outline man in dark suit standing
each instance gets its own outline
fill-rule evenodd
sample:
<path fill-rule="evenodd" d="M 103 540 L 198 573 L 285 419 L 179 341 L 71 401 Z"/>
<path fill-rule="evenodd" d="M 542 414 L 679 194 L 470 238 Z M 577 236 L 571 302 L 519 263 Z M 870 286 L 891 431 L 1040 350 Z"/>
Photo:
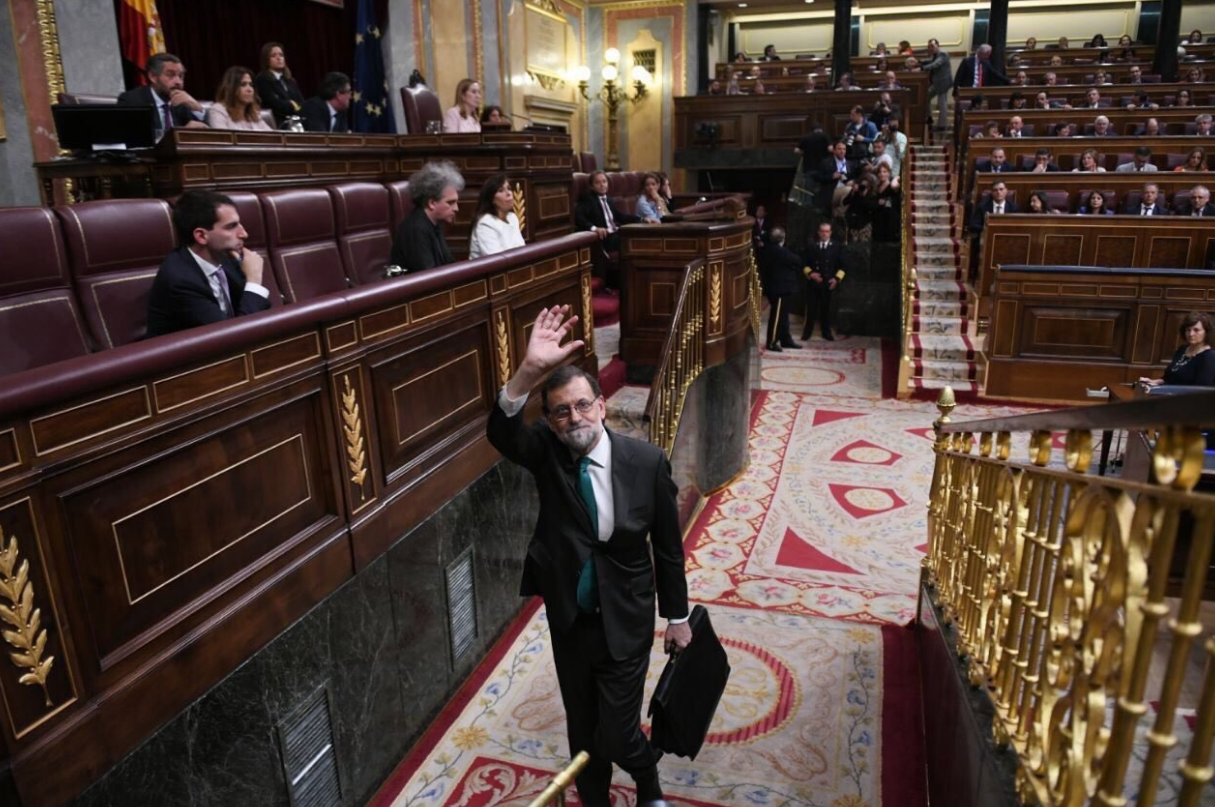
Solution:
<path fill-rule="evenodd" d="M 301 115 L 306 130 L 310 132 L 350 132 L 348 109 L 352 93 L 350 78 L 341 72 L 328 72 L 322 79 L 318 95 L 308 99 L 304 104 Z"/>
<path fill-rule="evenodd" d="M 584 231 L 592 230 L 597 233 L 607 251 L 612 252 L 619 250 L 619 227 L 626 224 L 637 223 L 641 220 L 638 216 L 622 211 L 613 204 L 607 196 L 609 182 L 606 173 L 594 170 L 589 177 L 590 189 L 577 204 L 575 208 L 575 219 L 576 229 Z"/>
<path fill-rule="evenodd" d="M 118 104 L 136 106 L 155 106 L 157 110 L 157 141 L 171 128 L 207 128 L 203 122 L 204 114 L 201 104 L 183 90 L 185 69 L 180 59 L 172 54 L 158 53 L 149 58 L 146 69 L 149 84 L 122 93 L 118 98 Z"/>
<path fill-rule="evenodd" d="M 819 321 L 823 338 L 828 341 L 834 341 L 831 324 L 831 295 L 845 275 L 841 245 L 831 240 L 832 226 L 828 221 L 819 225 L 815 242 L 810 245 L 805 253 L 803 273 L 807 280 L 807 299 L 805 321 L 802 336 L 803 341 L 811 339 L 816 315 Z"/>
<path fill-rule="evenodd" d="M 1008 189 L 1003 179 L 997 179 L 991 185 L 990 195 L 976 207 L 972 214 L 970 225 L 971 232 L 976 235 L 981 234 L 989 215 L 1020 212 L 1015 202 L 1007 198 Z"/>
<path fill-rule="evenodd" d="M 992 48 L 988 43 L 979 46 L 974 55 L 965 57 L 960 64 L 954 80 L 953 92 L 956 98 L 958 89 L 966 87 L 1006 86 L 1011 83 L 1009 78 L 1003 74 L 991 63 Z"/>
<path fill-rule="evenodd" d="M 520 596 L 542 595 L 551 631 L 554 659 L 567 720 L 571 757 L 586 749 L 592 758 L 576 781 L 580 799 L 588 807 L 609 807 L 612 763 L 629 772 L 637 783 L 638 806 L 663 800 L 656 767 L 660 756 L 640 729 L 640 712 L 654 634 L 655 591 L 660 615 L 669 621 L 664 642 L 669 653 L 684 649 L 691 640 L 681 533 L 669 463 L 660 447 L 609 432 L 604 427 L 606 408 L 595 378 L 565 360 L 583 348 L 581 339 L 562 344 L 579 318 L 567 317 L 569 306 L 541 310 L 534 323 L 525 358 L 498 396 L 487 423 L 488 440 L 507 458 L 532 472 L 540 501 L 538 521 L 523 566 Z M 522 421 L 527 395 L 547 375 L 540 392 L 543 417 L 529 426 Z"/>
<path fill-rule="evenodd" d="M 1210 203 L 1210 191 L 1204 186 L 1198 185 L 1191 190 L 1189 202 L 1177 205 L 1177 215 L 1195 217 L 1210 217 L 1215 216 L 1215 204 Z"/>
<path fill-rule="evenodd" d="M 1171 214 L 1159 200 L 1159 189 L 1155 183 L 1146 183 L 1142 190 L 1139 204 L 1130 205 L 1128 201 L 1123 213 L 1128 215 L 1145 216 L 1166 216 Z"/>
<path fill-rule="evenodd" d="M 762 204 L 757 204 L 754 213 L 755 222 L 753 226 L 753 245 L 755 250 L 759 251 L 765 248 L 768 244 L 770 240 L 772 228 L 771 221 L 766 214 L 766 206 Z"/>
<path fill-rule="evenodd" d="M 830 216 L 836 198 L 842 198 L 847 192 L 849 184 L 856 178 L 859 172 L 858 162 L 846 158 L 848 147 L 846 140 L 840 139 L 835 142 L 832 153 L 820 162 L 815 178 L 819 185 L 819 190 L 816 199 L 816 206 L 825 216 Z"/>
<path fill-rule="evenodd" d="M 781 352 L 785 349 L 801 349 L 801 345 L 794 341 L 789 330 L 789 306 L 792 295 L 796 292 L 803 264 L 801 257 L 785 247 L 786 233 L 782 227 L 776 227 L 771 230 L 768 246 L 759 254 L 759 264 L 763 288 L 770 305 L 766 345 L 769 351 Z"/>
<path fill-rule="evenodd" d="M 269 290 L 262 284 L 264 260 L 259 254 L 242 246 L 247 234 L 241 224 L 236 208 L 230 197 L 210 191 L 188 191 L 180 197 L 174 207 L 173 220 L 181 246 L 168 255 L 160 266 L 149 295 L 147 336 L 152 337 L 269 309 Z"/>

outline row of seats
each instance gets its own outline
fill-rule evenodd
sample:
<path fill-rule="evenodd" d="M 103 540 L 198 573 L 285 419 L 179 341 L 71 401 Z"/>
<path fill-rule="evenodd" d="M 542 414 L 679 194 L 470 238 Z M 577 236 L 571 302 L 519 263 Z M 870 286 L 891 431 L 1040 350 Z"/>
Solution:
<path fill-rule="evenodd" d="M 1062 135 L 1061 126 L 1069 126 L 1069 136 L 1094 136 L 1096 126 L 1091 122 L 1083 124 L 1057 122 L 1045 124 L 1039 136 L 1037 124 L 1023 124 L 1022 137 L 1048 136 L 1053 137 Z M 1197 134 L 1198 126 L 1197 122 L 1168 122 L 1159 124 L 1159 136 L 1191 136 Z M 1123 136 L 1140 136 L 1145 134 L 1147 122 L 1125 124 Z M 968 124 L 968 134 L 971 139 L 985 130 L 987 124 Z M 1000 129 L 1007 135 L 1010 128 L 1004 124 Z M 1110 128 L 1112 134 L 1118 134 L 1113 131 L 1116 127 L 1112 122 Z"/>
<path fill-rule="evenodd" d="M 1189 155 L 1185 153 L 1154 154 L 1151 160 L 1160 170 L 1171 171 L 1185 163 Z M 1098 154 L 1100 165 L 1110 171 L 1116 170 L 1117 166 L 1133 162 L 1134 154 L 1126 152 L 1121 152 L 1116 154 Z M 1070 171 L 1079 167 L 1082 155 L 1079 153 L 1055 155 L 1056 163 L 1062 171 Z M 1029 171 L 1034 167 L 1035 155 L 1021 155 L 1019 170 L 1025 172 Z M 985 172 L 989 171 L 991 161 L 989 156 L 980 156 L 975 159 L 976 172 Z M 1001 147 L 1001 141 L 990 141 L 993 149 Z"/>
<path fill-rule="evenodd" d="M 1044 193 L 1050 209 L 1065 213 L 1074 213 L 1087 204 L 1090 194 L 1095 191 L 1101 193 L 1105 203 L 1105 208 L 1120 213 L 1125 209 L 1136 209 L 1140 206 L 1142 197 L 1141 190 L 1128 191 L 1120 200 L 1118 192 L 1112 189 L 1088 188 L 1074 192 L 1041 188 L 1030 193 Z M 1158 201 L 1172 211 L 1188 208 L 1191 194 L 1189 189 L 1175 192 L 1167 198 L 1163 191 Z M 1018 199 L 1017 190 L 1009 188 L 1007 198 L 1014 201 L 1022 212 L 1027 212 L 1028 194 L 1022 199 Z M 987 202 L 991 195 L 989 190 L 981 193 L 980 204 Z"/>
<path fill-rule="evenodd" d="M 1137 102 L 1137 95 L 1119 95 L 1115 101 L 1115 97 L 1111 95 L 1103 95 L 1098 101 L 1098 107 L 1102 109 L 1124 108 Z M 1029 86 L 1020 88 L 1029 108 L 1033 108 L 1034 99 L 1039 92 L 1047 91 L 1053 101 L 1063 100 L 1058 93 L 1060 87 Z M 1215 106 L 1215 94 L 1191 92 L 1192 106 Z M 1171 107 L 1177 98 L 1175 92 L 1161 96 L 1149 95 L 1149 99 L 1163 108 Z M 1011 97 L 994 97 L 988 100 L 989 109 L 994 102 L 999 109 L 1010 109 Z M 1065 99 L 1075 108 L 1081 108 L 1086 106 L 1085 96 L 1081 95 Z M 957 101 L 958 107 L 963 111 L 970 111 L 974 102 L 969 98 L 963 98 Z M 1198 112 L 1207 110 L 1195 110 Z"/>
<path fill-rule="evenodd" d="M 0 353 L 0 374 L 15 372 L 135 341 L 145 335 L 147 297 L 163 257 L 178 246 L 168 202 L 157 199 L 128 199 L 93 202 L 53 208 L 34 207 L 0 208 L 0 342 L 14 347 Z M 393 230 L 413 208 L 408 181 L 387 183 L 348 183 L 318 188 L 230 194 L 248 234 L 245 245 L 269 260 L 264 279 L 274 307 L 381 280 L 390 256 Z"/>

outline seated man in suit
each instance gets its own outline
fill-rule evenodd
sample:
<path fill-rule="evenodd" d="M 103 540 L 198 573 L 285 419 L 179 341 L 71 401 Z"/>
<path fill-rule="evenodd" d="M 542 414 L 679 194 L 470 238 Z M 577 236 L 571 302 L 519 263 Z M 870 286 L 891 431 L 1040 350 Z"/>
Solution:
<path fill-rule="evenodd" d="M 328 72 L 322 79 L 318 95 L 308 99 L 304 104 L 301 114 L 306 131 L 313 132 L 350 132 L 348 109 L 352 94 L 351 82 L 348 76 L 339 72 Z"/>
<path fill-rule="evenodd" d="M 176 201 L 173 213 L 174 225 L 181 245 L 164 259 L 153 283 L 148 302 L 148 337 L 165 334 L 269 309 L 269 291 L 262 283 L 264 260 L 257 252 L 244 249 L 245 232 L 234 204 L 228 196 L 209 191 L 187 191 Z"/>
<path fill-rule="evenodd" d="M 1044 147 L 1036 150 L 1033 166 L 1028 170 L 1032 173 L 1060 172 L 1059 166 L 1052 161 L 1052 155 L 1050 149 Z"/>
<path fill-rule="evenodd" d="M 1017 213 L 1019 209 L 1014 201 L 1007 199 L 1007 186 L 1003 180 L 997 179 L 991 184 L 989 197 L 978 205 L 972 215 L 969 228 L 973 234 L 981 234 L 986 222 L 987 217 L 992 214 Z"/>
<path fill-rule="evenodd" d="M 664 798 L 656 767 L 661 756 L 640 728 L 640 713 L 654 639 L 656 601 L 659 615 L 668 621 L 663 644 L 673 654 L 687 647 L 692 638 L 676 493 L 669 463 L 660 447 L 607 431 L 605 405 L 595 377 L 566 361 L 582 352 L 583 340 L 564 341 L 579 318 L 566 319 L 569 305 L 539 311 L 520 367 L 498 393 L 488 419 L 487 437 L 496 450 L 533 474 L 539 501 L 539 516 L 523 563 L 520 596 L 542 596 L 551 633 L 553 658 L 566 717 L 570 754 L 588 751 L 592 759 L 575 780 L 580 800 L 587 807 L 609 807 L 613 763 L 628 772 L 637 784 L 637 807 L 650 807 Z M 528 426 L 523 414 L 527 399 L 538 384 L 542 417 Z"/>
<path fill-rule="evenodd" d="M 830 222 L 822 222 L 817 230 L 816 239 L 807 249 L 803 256 L 803 273 L 807 280 L 805 320 L 802 335 L 803 340 L 811 340 L 816 314 L 819 320 L 823 339 L 834 342 L 831 323 L 831 295 L 845 276 L 842 245 L 832 241 L 832 226 Z"/>
<path fill-rule="evenodd" d="M 833 207 L 847 194 L 851 184 L 859 174 L 859 166 L 857 162 L 846 158 L 848 147 L 847 142 L 841 138 L 834 143 L 832 154 L 821 161 L 815 177 L 820 189 L 816 199 L 816 206 L 826 215 L 830 216 Z"/>
<path fill-rule="evenodd" d="M 1209 190 L 1204 186 L 1198 185 L 1191 189 L 1189 202 L 1179 205 L 1177 212 L 1178 216 L 1209 217 L 1215 216 L 1215 204 L 1212 204 Z"/>
<path fill-rule="evenodd" d="M 964 58 L 960 64 L 954 82 L 954 92 L 955 98 L 959 89 L 965 87 L 1008 86 L 1011 82 L 1009 78 L 1000 72 L 991 62 L 992 48 L 990 44 L 981 44 L 974 55 Z"/>
<path fill-rule="evenodd" d="M 802 272 L 803 260 L 785 246 L 786 232 L 782 227 L 776 227 L 771 230 L 769 245 L 759 255 L 759 265 L 763 290 L 770 303 L 766 345 L 769 351 L 780 352 L 784 349 L 799 349 L 803 346 L 794 341 L 789 330 L 789 305 L 792 295 L 796 292 Z"/>
<path fill-rule="evenodd" d="M 390 263 L 409 272 L 421 271 L 452 263 L 453 259 L 443 235 L 442 225 L 452 221 L 458 209 L 458 196 L 465 186 L 464 178 L 450 161 L 427 162 L 409 178 L 409 186 L 414 208 L 403 220 L 394 234 Z"/>
<path fill-rule="evenodd" d="M 118 105 L 157 106 L 157 141 L 167 130 L 174 128 L 206 128 L 202 105 L 183 89 L 185 69 L 180 59 L 172 54 L 160 53 L 150 56 L 147 65 L 148 85 L 129 90 L 118 96 Z"/>
<path fill-rule="evenodd" d="M 1020 116 L 1014 116 L 1009 119 L 1007 131 L 1008 138 L 1019 138 L 1028 136 L 1025 132 L 1023 118 Z"/>
<path fill-rule="evenodd" d="M 1139 85 L 1143 83 L 1142 76 L 1143 76 L 1141 67 L 1138 65 L 1132 65 L 1129 70 L 1129 76 L 1126 83 Z"/>
<path fill-rule="evenodd" d="M 996 147 L 991 150 L 988 164 L 979 170 L 982 172 L 999 173 L 1007 173 L 1015 171 L 1014 167 L 1008 164 L 1005 150 L 1001 147 Z"/>
<path fill-rule="evenodd" d="M 1097 109 L 1101 107 L 1101 98 L 1099 90 L 1095 87 L 1090 87 L 1086 92 L 1084 103 L 1081 106 L 1081 108 L 1088 109 Z"/>
<path fill-rule="evenodd" d="M 1213 125 L 1213 116 L 1210 114 L 1200 114 L 1195 118 L 1196 130 L 1195 134 L 1198 136 L 1207 137 L 1211 136 L 1215 133 Z"/>
<path fill-rule="evenodd" d="M 1123 212 L 1128 215 L 1149 216 L 1166 216 L 1171 214 L 1159 200 L 1159 189 L 1155 183 L 1148 183 L 1143 186 L 1140 203 L 1135 205 L 1128 204 Z"/>
<path fill-rule="evenodd" d="M 1094 124 L 1093 136 L 1099 136 L 1103 137 L 1116 136 L 1117 132 L 1113 130 L 1108 116 L 1100 115 L 1094 119 Z"/>
<path fill-rule="evenodd" d="M 1124 173 L 1135 172 L 1157 172 L 1159 168 L 1151 162 L 1152 154 L 1151 149 L 1146 146 L 1141 146 L 1136 148 L 1132 162 L 1121 164 L 1116 168 L 1116 172 Z"/>
<path fill-rule="evenodd" d="M 608 252 L 616 252 L 619 248 L 619 226 L 641 222 L 639 217 L 621 210 L 612 204 L 607 195 L 609 183 L 606 173 L 602 171 L 593 171 L 589 178 L 590 189 L 577 204 L 575 208 L 575 222 L 577 230 L 592 230 L 596 232 Z"/>

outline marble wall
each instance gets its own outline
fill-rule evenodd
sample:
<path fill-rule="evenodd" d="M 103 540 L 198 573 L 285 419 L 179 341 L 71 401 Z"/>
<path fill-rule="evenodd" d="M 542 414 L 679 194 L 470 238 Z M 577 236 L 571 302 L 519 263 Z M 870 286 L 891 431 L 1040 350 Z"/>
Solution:
<path fill-rule="evenodd" d="M 55 5 L 61 57 L 67 92 L 116 96 L 125 90 L 116 17 L 113 0 L 55 0 Z"/>
<path fill-rule="evenodd" d="M 32 166 L 34 160 L 31 139 L 26 120 L 26 110 L 12 18 L 7 0 L 0 10 L 0 102 L 3 108 L 7 138 L 0 142 L 0 206 L 35 205 L 40 203 L 39 189 Z"/>
<path fill-rule="evenodd" d="M 536 518 L 534 484 L 526 471 L 502 461 L 174 719 L 75 800 L 73 807 L 162 807 L 167 804 L 218 807 L 240 804 L 264 807 L 289 807 L 275 725 L 322 686 L 328 688 L 343 806 L 358 807 L 365 804 L 523 604 L 517 593 L 522 560 Z M 444 569 L 470 545 L 473 549 L 479 632 L 475 645 L 453 664 L 449 650 Z"/>

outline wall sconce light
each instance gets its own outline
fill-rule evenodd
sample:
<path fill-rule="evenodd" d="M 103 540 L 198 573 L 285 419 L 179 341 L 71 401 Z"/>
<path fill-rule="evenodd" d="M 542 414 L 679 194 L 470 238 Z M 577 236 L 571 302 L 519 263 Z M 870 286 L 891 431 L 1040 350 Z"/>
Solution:
<path fill-rule="evenodd" d="M 649 92 L 649 85 L 653 83 L 653 76 L 641 65 L 635 65 L 631 72 L 634 93 L 630 96 L 626 87 L 618 85 L 620 52 L 615 48 L 609 48 L 604 54 L 604 64 L 600 72 L 604 84 L 593 98 L 589 91 L 590 68 L 584 65 L 576 68 L 574 74 L 578 81 L 579 92 L 587 102 L 598 100 L 606 106 L 608 125 L 608 140 L 606 152 L 605 169 L 613 171 L 620 170 L 618 147 L 618 111 L 625 101 L 635 105 L 645 99 Z"/>

